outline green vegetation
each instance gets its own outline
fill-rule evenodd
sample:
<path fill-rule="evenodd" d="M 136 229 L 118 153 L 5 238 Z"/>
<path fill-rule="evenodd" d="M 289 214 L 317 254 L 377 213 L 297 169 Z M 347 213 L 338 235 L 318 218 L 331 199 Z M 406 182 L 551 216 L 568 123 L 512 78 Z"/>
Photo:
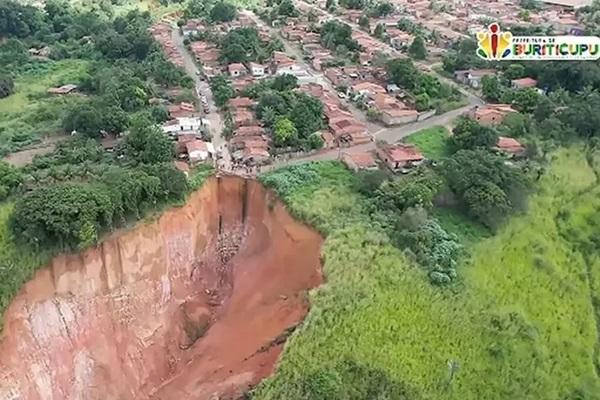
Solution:
<path fill-rule="evenodd" d="M 555 152 L 549 171 L 542 179 L 525 215 L 514 218 L 493 237 L 469 245 L 471 254 L 458 269 L 464 277 L 452 290 L 443 290 L 426 284 L 421 271 L 369 223 L 363 196 L 353 190 L 353 174 L 334 163 L 310 164 L 268 174 L 262 179 L 278 191 L 295 214 L 312 224 L 327 236 L 322 256 L 328 283 L 311 294 L 311 311 L 304 324 L 290 339 L 275 375 L 260 385 L 252 398 L 259 399 L 407 398 L 464 399 L 599 399 L 600 383 L 594 372 L 596 332 L 584 258 L 577 246 L 593 238 L 594 226 L 587 221 L 597 207 L 590 204 L 588 194 L 599 184 L 580 147 Z M 453 224 L 473 238 L 486 234 L 477 228 L 472 229 L 453 216 L 444 216 L 443 226 Z M 567 227 L 582 233 L 581 238 L 566 238 Z M 360 378 L 348 372 L 348 364 L 365 373 Z"/>
<path fill-rule="evenodd" d="M 60 118 L 67 108 L 81 103 L 81 98 L 71 96 L 63 97 L 52 97 L 46 93 L 47 89 L 69 83 L 78 82 L 85 76 L 89 67 L 89 61 L 69 59 L 53 62 L 38 63 L 33 62 L 24 66 L 15 80 L 14 92 L 10 96 L 0 99 L 0 155 L 6 154 L 40 141 L 43 136 L 55 134 L 61 131 L 61 125 Z"/>
<path fill-rule="evenodd" d="M 386 66 L 387 73 L 390 81 L 405 89 L 409 93 L 414 96 L 416 105 L 420 112 L 428 109 L 435 109 L 445 103 L 461 101 L 464 98 L 458 89 L 440 81 L 437 77 L 421 72 L 410 59 L 393 59 L 388 62 Z"/>
<path fill-rule="evenodd" d="M 258 31 L 253 27 L 243 27 L 231 30 L 224 36 L 220 42 L 220 60 L 224 63 L 240 63 L 253 61 L 261 63 L 271 57 L 274 51 L 283 51 L 283 43 L 279 40 L 262 41 L 259 36 Z"/>
<path fill-rule="evenodd" d="M 451 153 L 449 146 L 449 132 L 445 127 L 439 126 L 425 129 L 410 135 L 404 140 L 408 143 L 414 144 L 423 154 L 427 159 L 438 160 L 447 156 Z"/>

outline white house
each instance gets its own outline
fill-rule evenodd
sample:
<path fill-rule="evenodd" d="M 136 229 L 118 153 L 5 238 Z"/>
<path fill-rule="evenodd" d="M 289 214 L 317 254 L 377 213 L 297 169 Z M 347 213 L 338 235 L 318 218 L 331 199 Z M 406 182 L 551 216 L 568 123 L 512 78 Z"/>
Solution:
<path fill-rule="evenodd" d="M 200 131 L 203 129 L 209 129 L 209 122 L 208 120 L 196 117 L 182 117 L 169 121 L 165 122 L 162 126 L 163 132 L 172 136 L 176 136 L 184 132 L 195 132 Z"/>
<path fill-rule="evenodd" d="M 213 156 L 215 152 L 212 143 L 199 140 L 193 140 L 185 143 L 186 149 L 190 163 L 194 163 L 198 162 L 205 161 Z"/>
<path fill-rule="evenodd" d="M 251 62 L 250 64 L 250 68 L 251 72 L 254 77 L 263 77 L 265 74 L 265 68 L 263 65 Z"/>
<path fill-rule="evenodd" d="M 276 70 L 276 75 L 289 74 L 293 75 L 297 77 L 306 76 L 307 72 L 302 66 L 295 62 L 288 62 L 277 65 Z"/>

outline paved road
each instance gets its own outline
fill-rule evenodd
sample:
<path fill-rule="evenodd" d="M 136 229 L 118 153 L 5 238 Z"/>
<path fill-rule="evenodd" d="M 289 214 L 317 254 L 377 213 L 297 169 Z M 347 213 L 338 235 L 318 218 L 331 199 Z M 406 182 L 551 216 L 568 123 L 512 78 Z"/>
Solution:
<path fill-rule="evenodd" d="M 183 43 L 184 39 L 178 28 L 175 25 L 172 34 L 172 38 L 184 60 L 184 67 L 186 71 L 194 80 L 195 84 L 196 94 L 199 100 L 202 95 L 206 96 L 209 107 L 209 113 L 204 116 L 210 121 L 210 130 L 212 137 L 212 143 L 215 149 L 220 151 L 223 157 L 223 162 L 229 165 L 231 159 L 226 145 L 228 141 L 222 136 L 223 126 L 223 121 L 214 102 L 212 94 L 208 82 L 201 80 L 199 73 L 200 71 L 192 56 L 185 47 Z"/>

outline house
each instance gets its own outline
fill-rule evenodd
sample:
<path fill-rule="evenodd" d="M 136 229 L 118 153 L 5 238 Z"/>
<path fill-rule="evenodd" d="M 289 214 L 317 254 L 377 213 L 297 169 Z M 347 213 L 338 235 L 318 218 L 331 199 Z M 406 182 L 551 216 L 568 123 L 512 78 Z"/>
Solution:
<path fill-rule="evenodd" d="M 495 125 L 501 123 L 504 119 L 506 115 L 512 112 L 518 112 L 508 104 L 488 104 L 481 107 L 476 106 L 469 114 L 469 116 L 479 123 L 483 125 Z"/>
<path fill-rule="evenodd" d="M 189 117 L 196 115 L 196 111 L 195 107 L 192 103 L 182 102 L 178 104 L 169 105 L 167 108 L 168 113 L 170 118 L 174 119 L 178 118 Z"/>
<path fill-rule="evenodd" d="M 379 94 L 385 94 L 386 90 L 381 86 L 377 84 L 368 81 L 364 81 L 353 85 L 350 88 L 352 93 L 355 98 L 361 96 L 369 98 L 373 98 Z"/>
<path fill-rule="evenodd" d="M 589 6 L 592 4 L 592 0 L 542 0 L 543 3 L 547 5 L 556 7 L 565 10 L 577 10 L 581 8 Z"/>
<path fill-rule="evenodd" d="M 188 157 L 190 163 L 195 163 L 199 162 L 204 161 L 212 157 L 215 152 L 212 143 L 199 140 L 193 140 L 185 143 L 185 146 Z"/>
<path fill-rule="evenodd" d="M 195 117 L 181 117 L 166 122 L 161 126 L 163 133 L 173 136 L 185 135 L 186 134 L 194 135 L 198 134 L 203 130 L 208 128 L 209 121 L 201 118 Z"/>
<path fill-rule="evenodd" d="M 246 68 L 243 64 L 239 63 L 231 63 L 233 64 L 229 64 L 227 68 L 228 68 L 229 75 L 233 78 L 244 76 L 248 73 Z"/>
<path fill-rule="evenodd" d="M 187 37 L 198 35 L 201 32 L 206 29 L 206 28 L 203 23 L 199 20 L 194 19 L 190 19 L 185 25 L 183 25 L 181 29 L 184 36 Z"/>
<path fill-rule="evenodd" d="M 334 118 L 329 118 L 328 125 L 335 138 L 336 142 L 340 145 L 344 144 L 349 145 L 353 145 L 362 143 L 366 143 L 372 140 L 370 136 L 367 134 L 367 130 L 365 125 L 350 115 L 342 115 Z"/>
<path fill-rule="evenodd" d="M 376 151 L 380 159 L 387 164 L 387 165 L 391 170 L 396 171 L 415 166 L 420 164 L 424 161 L 424 157 L 415 146 L 408 144 L 395 144 L 393 145 L 389 144 L 387 145 L 379 146 Z"/>
<path fill-rule="evenodd" d="M 233 116 L 233 121 L 236 128 L 244 126 L 255 125 L 256 123 L 253 113 L 244 109 L 237 109 Z"/>
<path fill-rule="evenodd" d="M 255 101 L 250 98 L 246 97 L 237 97 L 230 100 L 229 101 L 229 106 L 235 109 L 238 109 L 243 108 L 248 109 L 254 106 L 255 105 Z"/>
<path fill-rule="evenodd" d="M 234 134 L 237 136 L 262 136 L 264 133 L 264 129 L 261 127 L 257 125 L 249 125 L 247 126 L 242 126 L 236 129 L 235 130 Z"/>
<path fill-rule="evenodd" d="M 252 62 L 250 62 L 249 67 L 250 65 L 250 69 L 252 76 L 257 77 L 262 77 L 265 75 L 266 69 L 263 65 Z"/>
<path fill-rule="evenodd" d="M 493 149 L 507 154 L 513 157 L 518 157 L 524 155 L 526 151 L 525 147 L 518 141 L 516 139 L 508 137 L 503 137 L 499 137 L 497 142 Z"/>
<path fill-rule="evenodd" d="M 511 80 L 511 86 L 513 89 L 534 88 L 537 86 L 537 80 L 534 79 L 529 77 L 524 78 Z"/>
<path fill-rule="evenodd" d="M 496 71 L 492 69 L 479 69 L 475 70 L 471 69 L 472 70 L 458 70 L 454 72 L 454 78 L 458 81 L 466 85 L 468 85 L 474 88 L 479 88 L 481 85 L 481 79 L 485 76 L 491 76 L 496 75 Z"/>
<path fill-rule="evenodd" d="M 375 96 L 372 106 L 380 113 L 380 119 L 386 126 L 397 125 L 416 121 L 418 117 L 418 113 L 415 109 L 410 109 L 403 103 L 395 98 L 385 94 L 379 94 Z"/>
<path fill-rule="evenodd" d="M 77 85 L 72 84 L 68 84 L 59 87 L 53 88 L 48 89 L 47 92 L 48 94 L 57 95 L 61 95 L 73 93 L 78 87 Z"/>
<path fill-rule="evenodd" d="M 342 162 L 350 169 L 354 171 L 363 170 L 374 170 L 379 168 L 373 156 L 370 152 L 352 153 L 348 153 L 344 152 L 342 155 Z"/>

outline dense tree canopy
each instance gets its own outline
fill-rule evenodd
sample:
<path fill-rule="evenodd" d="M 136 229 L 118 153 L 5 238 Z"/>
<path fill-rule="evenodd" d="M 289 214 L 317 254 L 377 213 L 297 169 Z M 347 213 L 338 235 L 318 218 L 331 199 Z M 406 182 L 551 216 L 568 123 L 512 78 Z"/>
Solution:
<path fill-rule="evenodd" d="M 421 36 L 416 36 L 415 38 L 409 47 L 408 52 L 414 59 L 419 60 L 424 60 L 427 56 L 427 50 L 425 44 L 425 42 Z"/>
<path fill-rule="evenodd" d="M 453 134 L 451 139 L 456 149 L 466 149 L 489 148 L 495 145 L 499 136 L 494 129 L 490 127 L 481 125 L 472 119 L 463 117 L 459 119 L 456 125 L 453 129 Z"/>
<path fill-rule="evenodd" d="M 0 75 L 0 98 L 3 98 L 8 96 L 13 93 L 14 89 L 14 80 L 10 77 L 5 75 L 5 76 Z"/>
<path fill-rule="evenodd" d="M 236 16 L 237 12 L 235 5 L 222 1 L 217 2 L 212 8 L 210 12 L 210 17 L 213 22 L 228 22 L 234 20 Z"/>
<path fill-rule="evenodd" d="M 359 50 L 360 46 L 352 37 L 352 28 L 348 25 L 344 23 L 341 23 L 335 20 L 331 20 L 322 25 L 320 31 L 321 43 L 326 47 L 334 51 L 339 46 L 345 46 L 348 50 L 353 51 Z"/>
<path fill-rule="evenodd" d="M 495 228 L 512 212 L 520 208 L 528 186 L 526 177 L 520 169 L 507 165 L 502 157 L 495 155 L 484 149 L 478 150 L 460 150 L 443 163 L 441 170 L 450 188 L 462 201 L 471 216 L 487 226 Z"/>

